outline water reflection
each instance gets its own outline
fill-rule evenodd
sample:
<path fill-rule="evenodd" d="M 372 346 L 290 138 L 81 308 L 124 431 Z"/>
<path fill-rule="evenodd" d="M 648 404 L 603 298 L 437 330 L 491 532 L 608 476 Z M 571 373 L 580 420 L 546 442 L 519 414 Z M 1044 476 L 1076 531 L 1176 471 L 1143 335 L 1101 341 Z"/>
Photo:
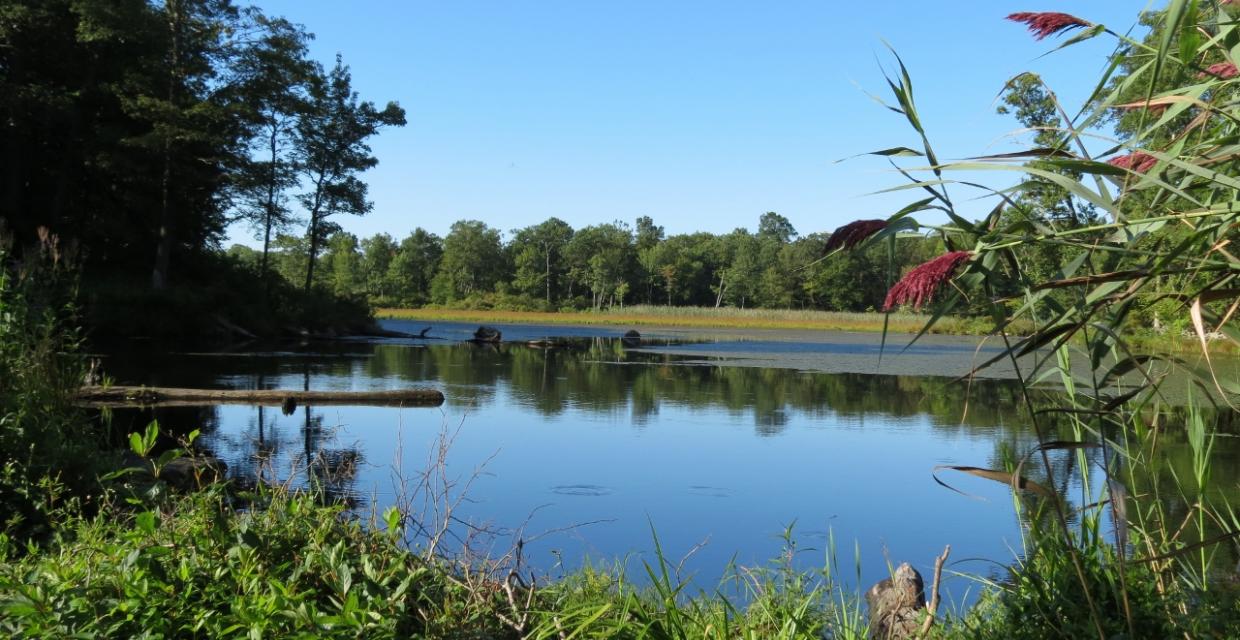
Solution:
<path fill-rule="evenodd" d="M 233 477 L 298 486 L 312 484 L 363 509 L 384 509 L 404 489 L 393 478 L 415 478 L 434 454 L 441 427 L 460 428 L 451 453 L 455 477 L 468 477 L 485 462 L 458 517 L 514 530 L 530 519 L 547 530 L 582 522 L 606 522 L 545 539 L 529 554 L 545 568 L 648 551 L 652 524 L 673 557 L 710 540 L 691 562 L 708 577 L 732 560 L 756 563 L 779 553 L 778 533 L 793 520 L 820 551 L 829 527 L 837 540 L 861 542 L 865 581 L 883 576 L 889 557 L 926 564 L 949 542 L 959 556 L 1008 562 L 1021 537 L 1005 487 L 967 476 L 948 479 L 955 487 L 990 500 L 984 503 L 947 492 L 933 482 L 929 471 L 936 463 L 999 468 L 1035 446 L 1018 387 L 1009 380 L 978 380 L 969 385 L 941 377 L 806 373 L 792 369 L 729 366 L 706 359 L 629 349 L 618 339 L 580 337 L 547 344 L 356 343 L 282 352 L 186 355 L 130 353 L 110 360 L 108 370 L 121 383 L 237 388 L 374 389 L 431 386 L 443 390 L 448 402 L 442 410 L 351 407 L 300 407 L 290 416 L 275 408 L 164 409 L 141 413 L 117 412 L 118 432 L 155 418 L 174 430 L 201 429 L 205 445 L 228 462 Z M 1212 492 L 1234 498 L 1240 482 L 1240 448 L 1233 437 L 1216 442 Z M 1192 455 L 1181 433 L 1171 429 L 1161 438 L 1158 477 L 1187 477 Z M 1077 456 L 1056 454 L 1051 478 L 1036 464 L 1026 468 L 1031 479 L 1072 495 Z M 1192 502 L 1169 493 L 1168 514 L 1186 514 Z M 1101 453 L 1089 451 L 1085 463 L 1098 466 Z M 961 570 L 995 571 L 983 564 Z M 1050 423 L 1065 438 L 1065 425 Z"/>
<path fill-rule="evenodd" d="M 783 369 L 710 365 L 680 356 L 629 351 L 618 340 L 599 338 L 550 349 L 534 348 L 521 344 L 487 345 L 462 344 L 434 345 L 351 344 L 334 352 L 320 348 L 291 357 L 286 353 L 195 356 L 129 355 L 110 370 L 120 383 L 227 388 L 366 389 L 429 386 L 445 390 L 447 406 L 466 410 L 494 403 L 501 388 L 516 406 L 551 418 L 573 410 L 607 414 L 624 413 L 633 426 L 641 427 L 656 419 L 664 406 L 726 411 L 735 416 L 751 416 L 756 436 L 776 436 L 787 427 L 791 409 L 812 417 L 863 421 L 866 416 L 878 414 L 893 417 L 930 416 L 937 428 L 994 434 L 1020 413 L 1019 388 L 1010 381 L 978 380 L 967 386 L 950 378 L 853 374 L 816 374 Z M 160 412 L 167 423 L 205 424 L 199 409 Z M 306 413 L 305 453 L 311 455 L 320 425 Z M 260 442 L 267 423 L 260 415 L 255 426 Z"/>

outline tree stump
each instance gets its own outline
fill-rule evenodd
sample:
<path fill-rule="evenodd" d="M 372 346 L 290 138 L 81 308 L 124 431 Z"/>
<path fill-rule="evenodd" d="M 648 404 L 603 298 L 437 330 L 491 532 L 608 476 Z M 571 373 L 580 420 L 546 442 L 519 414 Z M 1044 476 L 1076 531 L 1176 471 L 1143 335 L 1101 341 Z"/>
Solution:
<path fill-rule="evenodd" d="M 873 586 L 865 595 L 869 609 L 870 629 L 869 636 L 871 640 L 902 640 L 915 637 L 920 631 L 925 603 L 923 577 L 907 563 L 903 563 L 896 570 L 891 578 L 884 579 Z"/>

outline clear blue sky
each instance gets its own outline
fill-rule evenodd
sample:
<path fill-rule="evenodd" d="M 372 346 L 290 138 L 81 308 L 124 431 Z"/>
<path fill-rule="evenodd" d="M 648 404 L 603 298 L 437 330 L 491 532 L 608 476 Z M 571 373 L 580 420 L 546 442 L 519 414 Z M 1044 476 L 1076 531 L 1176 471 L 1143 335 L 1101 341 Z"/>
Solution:
<path fill-rule="evenodd" d="M 888 97 L 880 66 L 890 66 L 883 39 L 900 52 L 912 74 L 923 121 L 941 157 L 952 158 L 1017 149 L 1014 120 L 994 114 L 995 97 L 1007 78 L 1027 69 L 1041 73 L 1069 104 L 1080 101 L 1096 81 L 1115 42 L 1109 36 L 1039 59 L 1061 40 L 1034 41 L 1022 26 L 1002 19 L 1013 11 L 1065 11 L 1123 32 L 1131 28 L 1147 1 L 974 0 L 953 2 L 705 1 L 464 0 L 453 2 L 417 0 L 351 2 L 264 0 L 257 3 L 268 14 L 285 16 L 316 34 L 311 54 L 326 65 L 340 51 L 364 100 L 397 101 L 407 110 L 408 126 L 383 132 L 372 144 L 381 164 L 366 174 L 375 208 L 368 217 L 339 219 L 345 229 L 362 237 L 383 231 L 400 238 L 419 225 L 443 236 L 456 219 L 479 219 L 506 232 L 556 215 L 576 227 L 650 215 L 670 233 L 755 228 L 761 212 L 781 212 L 804 235 L 859 218 L 885 217 L 912 196 L 865 196 L 900 181 L 877 157 L 834 163 L 850 155 L 897 145 L 915 146 L 916 139 L 901 117 L 879 106 L 865 92 Z M 232 239 L 252 244 L 248 230 L 234 227 Z"/>

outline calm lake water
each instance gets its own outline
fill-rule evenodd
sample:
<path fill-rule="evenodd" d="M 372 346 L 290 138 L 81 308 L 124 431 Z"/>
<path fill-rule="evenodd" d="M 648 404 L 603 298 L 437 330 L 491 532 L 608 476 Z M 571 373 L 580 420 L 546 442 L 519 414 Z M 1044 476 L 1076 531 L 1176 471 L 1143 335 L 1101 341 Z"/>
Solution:
<path fill-rule="evenodd" d="M 800 566 L 821 566 L 833 535 L 844 576 L 852 582 L 858 553 L 864 584 L 886 577 L 888 562 L 909 561 L 928 575 L 935 556 L 951 543 L 954 570 L 995 575 L 1021 551 L 1021 531 L 1005 486 L 946 470 L 939 476 L 970 496 L 941 487 L 931 475 L 935 465 L 1002 466 L 1004 452 L 1025 453 L 1035 444 L 1012 379 L 954 380 L 980 352 L 974 340 L 930 337 L 898 357 L 889 346 L 879 369 L 877 336 L 860 334 L 648 332 L 638 346 L 621 342 L 622 329 L 500 325 L 507 342 L 497 347 L 462 343 L 476 325 L 437 323 L 430 334 L 444 340 L 363 340 L 230 353 L 127 353 L 104 361 L 117 383 L 200 387 L 370 390 L 421 387 L 440 388 L 448 399 L 442 408 L 300 407 L 290 416 L 273 407 L 170 408 L 153 413 L 166 428 L 180 432 L 201 429 L 201 445 L 229 463 L 231 475 L 301 485 L 318 478 L 364 513 L 381 511 L 411 489 L 438 454 L 442 434 L 450 435 L 446 474 L 456 506 L 452 533 L 463 537 L 472 525 L 496 532 L 484 550 L 502 552 L 519 536 L 534 567 L 552 575 L 592 561 L 627 561 L 632 574 L 642 574 L 640 560 L 653 560 L 654 532 L 668 557 L 679 562 L 699 586 L 710 588 L 730 561 L 752 567 L 777 557 L 783 548 L 782 534 L 791 526 Z M 1240 473 L 1240 447 L 1227 436 L 1216 445 L 1218 491 L 1234 493 Z M 977 585 L 956 577 L 947 581 L 952 597 L 963 601 Z M 117 412 L 116 424 L 131 431 L 153 414 Z M 526 342 L 551 337 L 567 339 L 567 345 L 547 350 Z M 1167 434 L 1171 468 L 1183 437 Z M 423 324 L 390 321 L 386 327 L 416 333 Z"/>

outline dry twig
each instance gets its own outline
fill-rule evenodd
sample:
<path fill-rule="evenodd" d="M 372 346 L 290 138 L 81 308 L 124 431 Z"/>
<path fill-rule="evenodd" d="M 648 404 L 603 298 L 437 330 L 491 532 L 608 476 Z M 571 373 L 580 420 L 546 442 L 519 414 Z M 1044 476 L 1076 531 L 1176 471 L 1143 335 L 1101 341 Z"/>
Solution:
<path fill-rule="evenodd" d="M 943 566 L 945 563 L 950 553 L 950 545 L 947 545 L 941 555 L 936 558 L 931 592 L 931 596 L 926 609 L 927 614 L 925 620 L 918 636 L 920 639 L 926 636 L 933 625 L 935 620 L 937 609 L 940 603 L 940 595 L 939 591 Z"/>

